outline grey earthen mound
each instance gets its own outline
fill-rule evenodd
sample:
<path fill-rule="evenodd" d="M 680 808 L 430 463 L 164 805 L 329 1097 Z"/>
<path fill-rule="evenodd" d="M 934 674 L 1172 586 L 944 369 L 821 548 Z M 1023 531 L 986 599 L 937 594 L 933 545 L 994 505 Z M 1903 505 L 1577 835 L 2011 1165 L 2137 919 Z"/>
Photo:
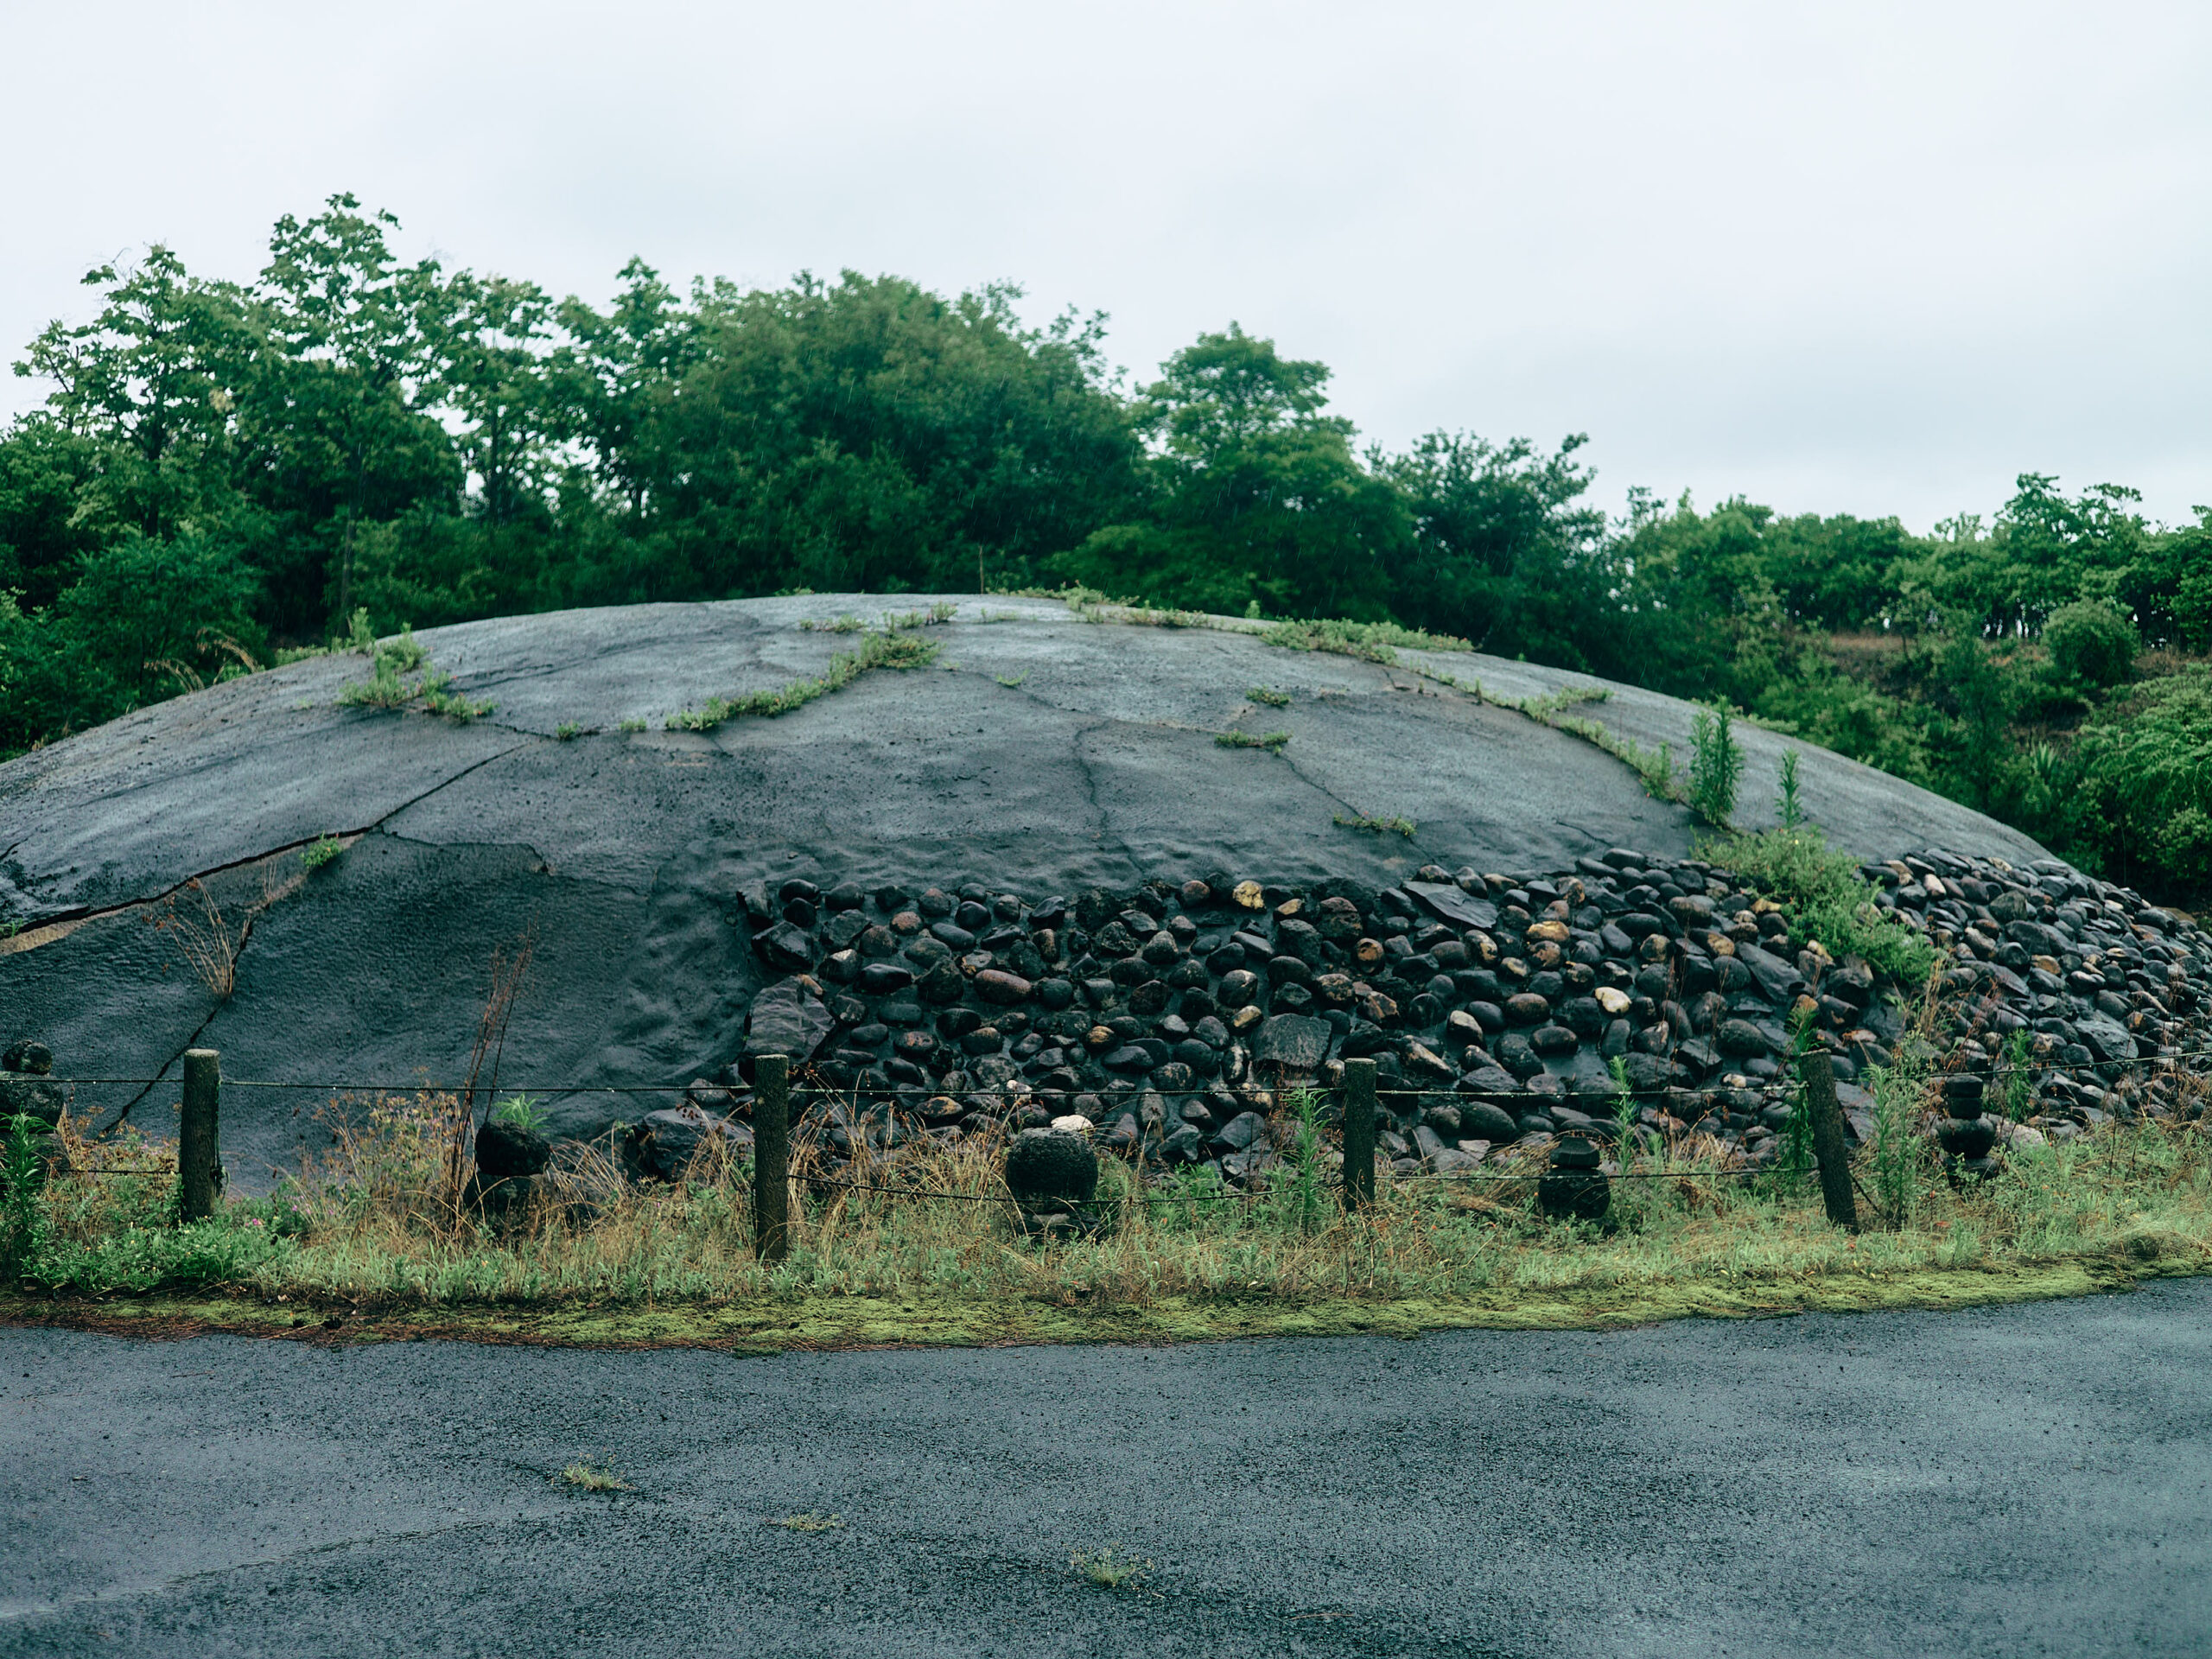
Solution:
<path fill-rule="evenodd" d="M 1415 664 L 1513 698 L 1593 683 L 1588 677 L 1469 654 L 1403 653 L 1397 666 L 1267 645 L 1240 624 L 1179 628 L 1086 621 L 1055 601 L 968 598 L 927 635 L 942 651 L 926 669 L 874 672 L 779 719 L 736 718 L 705 734 L 664 729 L 671 713 L 819 674 L 854 637 L 798 624 L 928 607 L 928 596 L 823 596 L 582 611 L 457 626 L 419 636 L 459 693 L 497 706 L 474 722 L 339 706 L 340 687 L 368 673 L 359 656 L 302 662 L 149 709 L 0 766 L 1 1041 L 37 1036 L 71 1077 L 172 1077 L 186 1046 L 216 1046 L 230 1078 L 403 1086 L 454 1080 L 467 1064 L 496 952 L 532 951 L 500 1061 L 500 1083 L 547 1092 L 550 1131 L 575 1135 L 677 1100 L 554 1092 L 590 1085 L 669 1085 L 719 1074 L 743 1051 L 751 999 L 779 972 L 756 950 L 745 893 L 787 883 L 989 888 L 1027 901 L 1225 873 L 1291 889 L 1330 878 L 1390 889 L 1427 865 L 1515 874 L 1567 869 L 1612 847 L 1686 856 L 1696 826 L 1596 747 L 1413 672 Z M 1851 761 L 1804 747 L 1803 798 L 1834 843 L 1870 860 L 1936 847 L 2024 864 L 2049 855 L 2018 831 Z M 226 1090 L 225 1154 L 248 1186 L 316 1143 L 323 1092 Z M 1622 735 L 1688 756 L 1690 705 L 1620 685 L 1585 712 Z M 175 1087 L 79 1086 L 77 1109 L 169 1134 Z M 1742 824 L 1772 823 L 1781 739 L 1748 728 Z M 211 899 L 238 946 L 231 994 L 219 997 L 186 947 L 212 936 Z M 1289 734 L 1280 752 L 1218 745 L 1230 729 Z M 344 837 L 345 851 L 310 874 L 298 853 L 320 836 Z M 1414 823 L 1411 837 L 1339 824 L 1361 814 Z"/>

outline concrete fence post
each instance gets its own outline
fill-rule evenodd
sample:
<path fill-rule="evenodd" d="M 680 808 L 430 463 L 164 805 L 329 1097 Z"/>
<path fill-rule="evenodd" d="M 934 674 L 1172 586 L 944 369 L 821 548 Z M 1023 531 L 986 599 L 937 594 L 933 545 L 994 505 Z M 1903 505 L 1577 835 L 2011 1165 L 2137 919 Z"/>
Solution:
<path fill-rule="evenodd" d="M 1834 1224 L 1856 1233 L 1859 1223 L 1841 1126 L 1841 1118 L 1830 1056 L 1818 1049 L 1807 1052 L 1800 1059 L 1800 1077 L 1804 1087 L 1827 1218 Z"/>
<path fill-rule="evenodd" d="M 788 1154 L 789 1105 L 787 1056 L 766 1055 L 757 1058 L 754 1083 L 754 1230 L 757 1256 L 765 1263 L 783 1262 L 788 1252 L 789 1158 Z"/>
<path fill-rule="evenodd" d="M 1371 1058 L 1345 1060 L 1340 1092 L 1344 1153 L 1344 1192 L 1346 1209 L 1356 1210 L 1370 1205 L 1374 1198 L 1376 1098 L 1376 1065 Z"/>
<path fill-rule="evenodd" d="M 180 1220 L 187 1223 L 205 1219 L 213 1214 L 221 1185 L 219 1139 L 220 1079 L 219 1051 L 211 1049 L 190 1049 L 183 1056 L 183 1077 L 178 1154 Z"/>

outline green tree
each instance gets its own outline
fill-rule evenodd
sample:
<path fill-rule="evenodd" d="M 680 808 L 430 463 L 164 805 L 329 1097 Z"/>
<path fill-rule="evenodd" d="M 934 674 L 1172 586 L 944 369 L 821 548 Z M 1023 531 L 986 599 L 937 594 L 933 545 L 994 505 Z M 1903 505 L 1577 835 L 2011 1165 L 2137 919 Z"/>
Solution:
<path fill-rule="evenodd" d="M 1402 622 L 1467 639 L 1481 649 L 1509 656 L 1525 655 L 1576 667 L 1588 666 L 1590 621 L 1612 609 L 1613 565 L 1605 554 L 1605 515 L 1582 501 L 1594 474 L 1573 459 L 1587 436 L 1573 434 L 1548 455 L 1522 438 L 1496 446 L 1471 434 L 1426 434 L 1401 456 L 1372 455 L 1371 463 L 1401 493 L 1412 521 L 1409 556 L 1393 563 L 1392 614 Z"/>
<path fill-rule="evenodd" d="M 86 274 L 82 283 L 103 289 L 101 310 L 92 321 L 73 327 L 54 321 L 33 342 L 15 372 L 54 382 L 41 419 L 54 429 L 90 443 L 82 454 L 90 461 L 72 517 L 156 537 L 207 520 L 222 507 L 230 491 L 236 437 L 234 415 L 240 387 L 251 379 L 260 339 L 247 297 L 235 284 L 193 277 L 171 250 L 156 244 L 134 268 L 104 265 Z"/>
<path fill-rule="evenodd" d="M 2129 696 L 2103 709 L 2084 727 L 2075 760 L 2082 791 L 2069 814 L 2075 833 L 2115 880 L 2159 887 L 2196 903 L 2212 898 L 2212 669 L 2199 663 L 2177 674 L 2145 681 Z"/>
<path fill-rule="evenodd" d="M 2043 627 L 2043 639 L 2055 671 L 2069 681 L 2102 690 L 2130 678 L 2140 642 L 2132 622 L 2112 602 L 2078 600 L 2055 611 Z"/>
<path fill-rule="evenodd" d="M 454 301 L 434 259 L 403 265 L 390 249 L 387 232 L 398 225 L 389 213 L 361 213 L 355 196 L 338 194 L 313 219 L 280 218 L 256 294 L 270 350 L 264 353 L 244 416 L 255 467 L 253 494 L 269 516 L 257 551 L 268 577 L 273 626 L 289 633 L 317 633 L 352 610 L 353 564 L 360 529 L 429 502 L 457 508 L 465 474 L 453 437 L 437 416 L 454 347 Z"/>
<path fill-rule="evenodd" d="M 1388 616 L 1391 563 L 1410 543 L 1411 526 L 1402 499 L 1389 480 L 1367 469 L 1352 452 L 1351 423 L 1323 414 L 1329 370 L 1318 362 L 1282 358 L 1272 341 L 1249 336 L 1234 322 L 1226 333 L 1206 334 L 1173 356 L 1136 405 L 1136 423 L 1154 444 L 1141 514 L 1100 529 L 1058 563 L 1063 574 L 1096 587 L 1170 606 L 1373 620 Z"/>

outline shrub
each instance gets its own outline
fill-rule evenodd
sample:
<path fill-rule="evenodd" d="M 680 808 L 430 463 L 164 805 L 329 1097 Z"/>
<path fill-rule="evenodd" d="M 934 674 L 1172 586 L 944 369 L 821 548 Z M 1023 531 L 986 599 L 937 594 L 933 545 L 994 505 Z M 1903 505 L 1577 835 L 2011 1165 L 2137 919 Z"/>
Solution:
<path fill-rule="evenodd" d="M 1829 850 L 1819 830 L 1804 826 L 1721 837 L 1700 843 L 1697 855 L 1709 863 L 1737 875 L 1782 904 L 1794 936 L 1816 941 L 1838 958 L 1854 955 L 1910 988 L 1923 982 L 1938 958 L 1936 947 L 1908 924 L 1884 913 L 1873 902 L 1873 889 L 1859 874 L 1856 861 L 1847 854 Z"/>
<path fill-rule="evenodd" d="M 1271 626 L 1260 636 L 1266 644 L 1284 648 L 1342 654 L 1387 664 L 1395 662 L 1395 651 L 1400 648 L 1445 652 L 1467 652 L 1473 649 L 1467 640 L 1405 627 L 1392 622 L 1358 622 L 1344 620 L 1284 620 Z"/>
<path fill-rule="evenodd" d="M 1744 761 L 1742 752 L 1732 738 L 1732 714 L 1726 702 L 1699 709 L 1693 723 L 1693 756 L 1688 780 L 1688 804 L 1713 827 L 1725 830 L 1731 827 Z"/>
<path fill-rule="evenodd" d="M 512 1125 L 530 1133 L 544 1135 L 546 1124 L 546 1116 L 541 1103 L 535 1096 L 518 1093 L 499 1103 L 493 1109 L 491 1116 L 493 1121 Z"/>
<path fill-rule="evenodd" d="M 44 1252 L 48 1237 L 45 1211 L 39 1201 L 40 1163 L 29 1116 L 16 1116 L 4 1145 L 0 1145 L 0 1276 L 11 1278 L 34 1267 Z"/>
<path fill-rule="evenodd" d="M 2054 669 L 2067 679 L 2101 689 L 2119 684 L 2131 677 L 2140 639 L 2132 621 L 2108 602 L 2080 600 L 2055 611 L 2044 626 L 2043 639 Z"/>
<path fill-rule="evenodd" d="M 1800 792 L 1799 752 L 1794 749 L 1785 752 L 1779 767 L 1779 816 L 1781 827 L 1786 830 L 1796 830 L 1803 824 L 1805 818 Z"/>
<path fill-rule="evenodd" d="M 2113 874 L 2131 880 L 2136 867 L 2145 867 L 2183 892 L 2197 895 L 2212 890 L 2212 670 L 2198 664 L 2177 675 L 2145 681 L 2132 696 L 2104 710 L 2084 728 L 2075 758 L 2086 786 L 2074 809 L 2084 834 L 2119 866 Z"/>

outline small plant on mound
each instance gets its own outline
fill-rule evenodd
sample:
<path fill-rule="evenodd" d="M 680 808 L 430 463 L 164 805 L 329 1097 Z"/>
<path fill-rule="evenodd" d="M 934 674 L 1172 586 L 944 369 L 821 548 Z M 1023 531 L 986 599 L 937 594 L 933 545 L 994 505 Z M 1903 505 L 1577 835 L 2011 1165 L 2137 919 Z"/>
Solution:
<path fill-rule="evenodd" d="M 1217 746 L 1233 748 L 1257 748 L 1278 753 L 1291 739 L 1287 731 L 1254 734 L 1233 729 L 1216 734 L 1215 741 Z"/>
<path fill-rule="evenodd" d="M 1344 655 L 1388 665 L 1395 663 L 1397 649 L 1459 652 L 1471 652 L 1471 644 L 1464 639 L 1402 626 L 1392 622 L 1359 622 L 1340 620 L 1286 620 L 1273 625 L 1259 636 L 1264 643 L 1282 648 Z"/>
<path fill-rule="evenodd" d="M 1724 702 L 1698 710 L 1693 718 L 1693 757 L 1688 781 L 1687 799 L 1692 810 L 1717 830 L 1731 829 L 1744 762 L 1743 755 L 1732 735 L 1732 712 Z"/>
<path fill-rule="evenodd" d="M 1245 694 L 1248 700 L 1255 704 L 1278 708 L 1288 706 L 1293 700 L 1290 694 L 1265 686 L 1255 686 L 1249 689 Z"/>
<path fill-rule="evenodd" d="M 1357 811 L 1351 815 L 1337 814 L 1333 821 L 1337 825 L 1374 834 L 1395 833 L 1409 839 L 1415 835 L 1418 827 L 1414 821 L 1401 816 L 1380 817 Z"/>
<path fill-rule="evenodd" d="M 371 678 L 342 685 L 336 702 L 341 706 L 398 710 L 420 701 L 429 712 L 462 722 L 493 713 L 494 705 L 488 702 L 474 702 L 451 690 L 453 676 L 436 671 L 429 664 L 427 650 L 414 639 L 410 626 L 404 626 L 398 636 L 373 643 Z"/>
<path fill-rule="evenodd" d="M 319 870 L 337 858 L 343 849 L 342 842 L 332 836 L 325 833 L 302 850 L 300 855 L 302 864 L 309 874 Z"/>
<path fill-rule="evenodd" d="M 835 1514 L 825 1515 L 817 1512 L 807 1512 L 771 1519 L 768 1524 L 794 1532 L 810 1535 L 843 1529 L 845 1524 L 840 1516 Z"/>
<path fill-rule="evenodd" d="M 664 723 L 667 729 L 706 732 L 737 717 L 776 718 L 845 687 L 864 674 L 880 669 L 909 671 L 927 666 L 938 660 L 942 642 L 923 639 L 914 631 L 938 619 L 918 612 L 904 618 L 887 618 L 889 631 L 866 633 L 855 651 L 836 654 L 820 678 L 797 680 L 775 690 L 747 693 L 733 699 L 713 698 L 699 708 L 669 715 Z"/>
<path fill-rule="evenodd" d="M 545 1132 L 546 1116 L 540 1103 L 531 1095 L 518 1093 L 499 1103 L 492 1110 L 491 1120 L 507 1124 L 532 1134 L 542 1135 Z"/>
<path fill-rule="evenodd" d="M 1154 1563 L 1121 1552 L 1119 1545 L 1110 1543 L 1096 1550 L 1072 1552 L 1070 1559 L 1071 1569 L 1081 1578 L 1098 1587 L 1112 1590 L 1137 1586 L 1152 1569 Z"/>
<path fill-rule="evenodd" d="M 1781 827 L 1786 830 L 1796 830 L 1807 822 L 1801 798 L 1798 750 L 1791 749 L 1784 753 L 1779 766 L 1779 792 L 1778 812 Z"/>
<path fill-rule="evenodd" d="M 1926 979 L 1941 955 L 1935 945 L 1908 924 L 1884 912 L 1873 902 L 1874 889 L 1859 873 L 1857 863 L 1849 855 L 1829 850 L 1819 829 L 1804 826 L 1710 838 L 1698 843 L 1698 857 L 1738 876 L 1781 903 L 1793 936 L 1816 941 L 1837 958 L 1855 955 L 1907 987 L 1917 988 Z"/>
<path fill-rule="evenodd" d="M 634 1489 L 617 1471 L 600 1467 L 588 1460 L 579 1460 L 569 1464 L 553 1478 L 554 1482 L 576 1490 L 597 1493 L 630 1491 Z"/>

